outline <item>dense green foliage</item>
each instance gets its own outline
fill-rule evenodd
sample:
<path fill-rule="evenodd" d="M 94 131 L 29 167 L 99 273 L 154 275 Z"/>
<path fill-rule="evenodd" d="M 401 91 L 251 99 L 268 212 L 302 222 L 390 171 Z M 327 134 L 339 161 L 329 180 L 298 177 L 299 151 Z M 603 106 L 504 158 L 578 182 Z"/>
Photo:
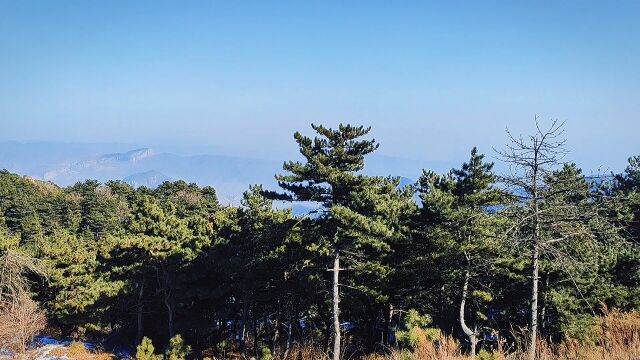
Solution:
<path fill-rule="evenodd" d="M 46 280 L 33 276 L 32 293 L 48 312 L 51 324 L 68 335 L 93 338 L 137 348 L 137 359 L 157 359 L 151 339 L 168 359 L 180 359 L 207 350 L 222 355 L 234 350 L 266 359 L 286 351 L 294 344 L 313 342 L 330 348 L 332 333 L 332 266 L 334 257 L 340 254 L 340 318 L 346 353 L 382 351 L 388 346 L 413 344 L 416 331 L 449 333 L 466 341 L 471 331 L 483 347 L 491 347 L 497 334 L 508 339 L 514 329 L 528 326 L 531 256 L 518 240 L 531 230 L 526 220 L 530 209 L 520 193 L 511 192 L 474 147 L 468 162 L 444 175 L 425 170 L 415 185 L 401 187 L 399 178 L 365 176 L 366 155 L 377 150 L 377 143 L 366 139 L 368 128 L 343 126 L 335 130 L 316 125 L 317 138 L 294 134 L 304 160 L 287 162 L 278 178 L 282 192 L 265 191 L 259 184 L 250 188 L 237 206 L 223 206 L 217 201 L 214 189 L 180 181 L 165 183 L 156 189 L 132 188 L 124 183 L 88 181 L 64 188 L 4 171 L 0 172 L 0 251 L 15 250 L 41 260 L 47 270 Z M 548 245 L 540 255 L 540 331 L 546 338 L 559 339 L 568 335 L 589 342 L 588 328 L 603 306 L 628 310 L 640 308 L 640 157 L 634 157 L 625 172 L 593 183 L 573 163 L 560 166 L 541 179 L 540 210 L 545 215 L 540 236 Z M 293 202 L 310 203 L 315 210 L 305 216 L 295 216 L 281 204 Z"/>

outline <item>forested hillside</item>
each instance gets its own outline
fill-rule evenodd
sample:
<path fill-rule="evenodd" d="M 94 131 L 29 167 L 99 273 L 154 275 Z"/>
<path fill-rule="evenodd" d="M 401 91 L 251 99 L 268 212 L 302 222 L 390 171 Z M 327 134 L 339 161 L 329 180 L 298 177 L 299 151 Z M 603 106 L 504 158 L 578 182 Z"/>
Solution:
<path fill-rule="evenodd" d="M 613 313 L 625 318 L 632 334 L 638 334 L 640 301 L 640 157 L 633 157 L 622 174 L 607 174 L 596 181 L 586 177 L 565 151 L 561 124 L 554 123 L 529 136 L 507 135 L 505 145 L 489 155 L 507 163 L 512 172 L 498 175 L 481 151 L 470 146 L 469 160 L 444 175 L 425 169 L 416 184 L 402 184 L 399 177 L 366 176 L 367 156 L 375 152 L 379 144 L 368 136 L 369 128 L 346 125 L 333 129 L 314 125 L 312 136 L 293 135 L 303 160 L 286 162 L 276 178 L 281 190 L 268 192 L 259 184 L 246 190 L 240 206 L 221 205 L 214 189 L 180 181 L 166 182 L 154 189 L 133 187 L 118 181 L 103 183 L 88 180 L 65 188 L 5 171 L 0 172 L 0 323 L 0 347 L 21 348 L 11 331 L 25 330 L 23 346 L 33 334 L 48 334 L 98 342 L 107 350 L 116 347 L 138 349 L 138 358 L 151 358 L 150 339 L 159 354 L 171 342 L 174 358 L 224 358 L 239 356 L 267 359 L 301 357 L 306 348 L 339 360 L 369 355 L 418 357 L 416 349 L 430 344 L 436 350 L 455 340 L 465 354 L 520 353 L 534 359 L 542 341 L 549 346 L 571 342 L 604 348 L 600 321 Z M 299 216 L 275 203 L 309 207 L 312 212 Z M 637 339 L 623 339 L 633 347 Z"/>

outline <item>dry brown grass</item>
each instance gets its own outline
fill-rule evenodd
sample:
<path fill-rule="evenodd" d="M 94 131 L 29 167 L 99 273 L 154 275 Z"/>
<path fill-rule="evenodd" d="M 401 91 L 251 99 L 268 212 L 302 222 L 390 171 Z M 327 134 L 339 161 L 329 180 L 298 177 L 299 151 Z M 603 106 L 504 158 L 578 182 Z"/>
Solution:
<path fill-rule="evenodd" d="M 69 359 L 78 360 L 113 360 L 117 358 L 112 355 L 99 352 L 93 352 L 89 350 L 81 343 L 73 343 L 68 347 L 62 348 L 58 348 L 51 351 L 49 355 L 53 357 L 65 357 Z"/>
<path fill-rule="evenodd" d="M 302 347 L 293 347 L 287 354 L 286 358 L 277 357 L 273 357 L 282 360 L 296 360 L 305 359 L 303 360 L 312 359 L 316 359 L 321 360 L 330 359 L 329 355 L 325 352 L 317 347 L 311 346 L 306 346 Z"/>
<path fill-rule="evenodd" d="M 392 360 L 419 360 L 458 360 L 469 359 L 463 353 L 459 343 L 452 337 L 442 335 L 434 342 L 426 340 L 421 340 L 413 351 L 401 350 L 394 349 L 386 358 Z"/>
<path fill-rule="evenodd" d="M 619 360 L 640 359 L 640 312 L 623 313 L 617 310 L 612 310 L 604 309 L 604 315 L 599 318 L 594 330 L 597 340 L 596 346 L 587 346 L 576 341 L 569 339 L 565 341 L 557 347 L 555 353 L 558 359 L 573 359 L 596 360 L 608 359 Z"/>
<path fill-rule="evenodd" d="M 537 360 L 631 360 L 640 359 L 640 312 L 622 313 L 616 310 L 610 311 L 605 309 L 593 331 L 597 339 L 595 344 L 581 343 L 573 339 L 567 339 L 558 345 L 552 345 L 540 340 L 537 345 Z M 421 342 L 415 350 L 409 353 L 395 350 L 386 358 L 393 360 L 457 360 L 470 359 L 469 355 L 464 355 L 456 341 L 444 336 L 434 343 Z M 520 351 L 509 353 L 499 351 L 492 354 L 494 360 L 527 360 L 526 352 Z"/>
<path fill-rule="evenodd" d="M 640 360 L 640 312 L 624 313 L 614 310 L 610 311 L 605 309 L 593 330 L 597 340 L 595 344 L 580 343 L 576 340 L 568 339 L 559 344 L 552 345 L 540 340 L 537 345 L 537 360 Z M 417 346 L 413 351 L 393 349 L 387 354 L 372 354 L 358 358 L 362 360 L 471 360 L 471 357 L 463 353 L 459 343 L 453 338 L 446 336 L 442 336 L 434 342 L 428 341 L 425 336 L 420 336 Z M 274 357 L 283 360 L 322 360 L 329 359 L 328 354 L 314 347 L 293 348 L 285 359 Z M 492 360 L 527 360 L 526 352 L 521 351 L 507 353 L 500 351 L 496 351 L 489 355 Z M 350 360 L 356 357 L 344 357 Z"/>

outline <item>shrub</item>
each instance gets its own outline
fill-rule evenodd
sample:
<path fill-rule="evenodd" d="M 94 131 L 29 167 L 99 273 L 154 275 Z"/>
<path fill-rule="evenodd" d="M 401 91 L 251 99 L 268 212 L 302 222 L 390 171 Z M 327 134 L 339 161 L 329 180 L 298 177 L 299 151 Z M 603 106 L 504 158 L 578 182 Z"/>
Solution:
<path fill-rule="evenodd" d="M 427 327 L 432 321 L 428 315 L 420 315 L 416 310 L 412 309 L 407 312 L 404 324 L 404 330 L 398 331 L 396 333 L 397 344 L 402 348 L 409 348 L 414 349 L 427 342 L 433 342 L 439 339 L 442 335 L 440 329 L 430 328 Z"/>
<path fill-rule="evenodd" d="M 0 348 L 5 348 L 18 353 L 24 352 L 33 339 L 46 325 L 46 319 L 45 312 L 24 292 L 10 300 L 0 304 Z"/>
<path fill-rule="evenodd" d="M 418 311 L 414 309 L 410 309 L 407 313 L 404 324 L 407 329 L 410 329 L 414 327 L 425 328 L 431 324 L 432 320 L 429 315 L 420 315 Z"/>
<path fill-rule="evenodd" d="M 260 355 L 260 360 L 272 360 L 273 358 L 272 352 L 271 351 L 268 347 L 264 346 L 261 348 Z"/>
<path fill-rule="evenodd" d="M 165 358 L 168 360 L 184 360 L 191 350 L 190 346 L 186 345 L 182 337 L 178 334 L 171 338 L 169 342 L 169 346 L 166 352 Z"/>
<path fill-rule="evenodd" d="M 230 349 L 230 345 L 228 341 L 226 340 L 221 340 L 216 346 L 217 351 L 224 356 L 229 349 Z"/>
<path fill-rule="evenodd" d="M 486 351 L 488 350 L 482 349 L 478 352 L 477 357 L 477 359 L 480 360 L 495 360 L 494 354 L 491 352 Z"/>
<path fill-rule="evenodd" d="M 141 342 L 136 349 L 136 360 L 161 360 L 163 356 L 154 354 L 155 349 L 152 343 L 152 340 L 146 337 L 144 337 Z"/>

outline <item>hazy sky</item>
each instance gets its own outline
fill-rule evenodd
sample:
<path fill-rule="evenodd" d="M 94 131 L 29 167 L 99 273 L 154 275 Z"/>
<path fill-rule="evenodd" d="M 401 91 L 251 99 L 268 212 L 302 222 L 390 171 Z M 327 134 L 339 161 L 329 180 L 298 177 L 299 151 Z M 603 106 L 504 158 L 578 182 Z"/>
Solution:
<path fill-rule="evenodd" d="M 0 140 L 34 140 L 124 142 L 146 145 L 164 145 L 187 151 L 213 151 L 279 159 L 289 157 L 296 149 L 291 134 L 298 129 L 309 132 L 309 122 L 332 124 L 347 122 L 374 126 L 374 135 L 382 144 L 381 153 L 409 158 L 446 161 L 465 158 L 469 148 L 476 144 L 485 153 L 505 142 L 505 126 L 517 132 L 531 130 L 534 116 L 566 120 L 571 157 L 584 167 L 620 169 L 629 155 L 640 153 L 640 1 L 468 1 L 411 2 L 395 1 L 170 1 L 0 1 Z"/>

